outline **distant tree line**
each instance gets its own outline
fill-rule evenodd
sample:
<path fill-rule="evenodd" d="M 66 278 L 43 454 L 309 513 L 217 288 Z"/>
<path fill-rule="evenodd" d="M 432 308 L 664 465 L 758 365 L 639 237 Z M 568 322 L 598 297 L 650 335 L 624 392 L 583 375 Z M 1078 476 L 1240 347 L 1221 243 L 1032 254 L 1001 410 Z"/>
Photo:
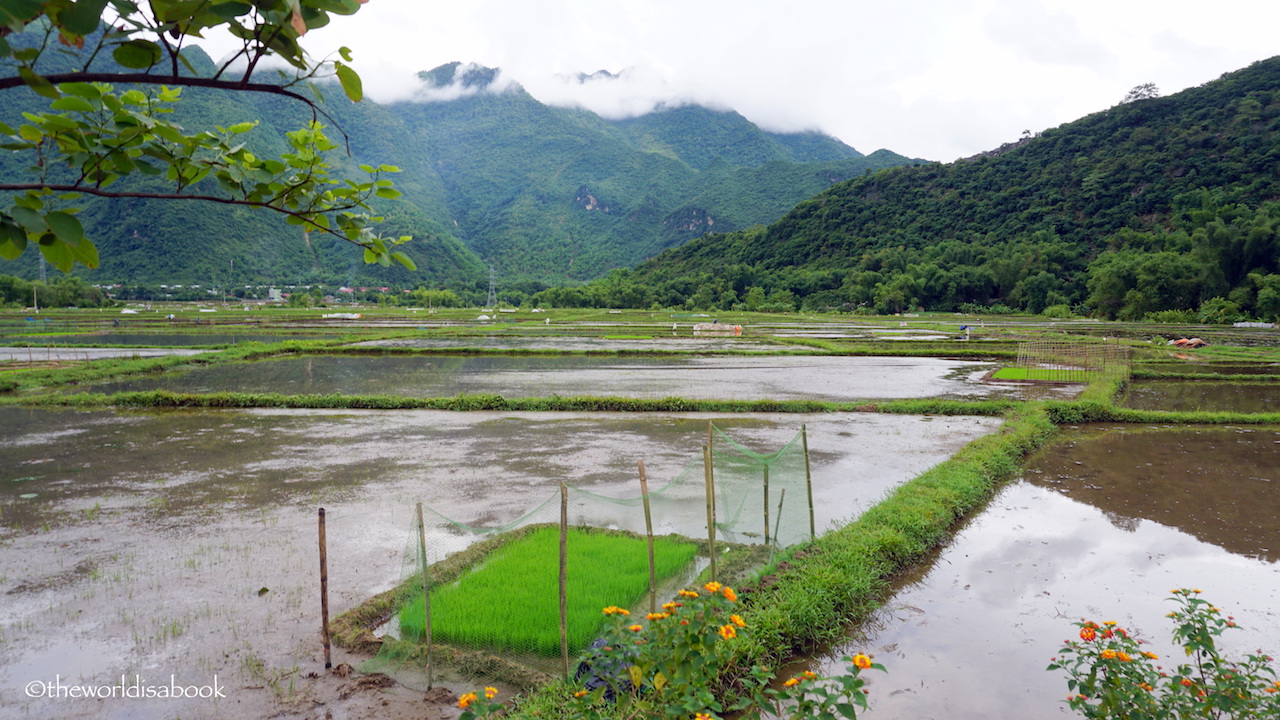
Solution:
<path fill-rule="evenodd" d="M 18 308 L 37 307 L 80 307 L 84 308 L 112 306 L 112 302 L 102 291 L 77 277 L 69 276 L 59 277 L 47 284 L 37 281 L 30 281 L 15 277 L 0 275 L 0 307 Z"/>

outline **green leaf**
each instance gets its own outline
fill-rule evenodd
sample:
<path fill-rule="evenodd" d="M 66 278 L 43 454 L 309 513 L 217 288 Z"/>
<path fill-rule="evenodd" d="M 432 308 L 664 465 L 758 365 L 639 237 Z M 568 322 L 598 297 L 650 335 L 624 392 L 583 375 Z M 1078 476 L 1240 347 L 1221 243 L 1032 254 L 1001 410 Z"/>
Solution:
<path fill-rule="evenodd" d="M 60 211 L 55 211 L 47 214 L 45 220 L 52 232 L 63 242 L 72 247 L 77 246 L 85 236 L 82 224 L 73 215 Z"/>
<path fill-rule="evenodd" d="M 75 259 L 72 248 L 64 243 L 57 241 L 55 237 L 52 242 L 45 243 L 45 238 L 51 238 L 51 235 L 46 235 L 41 238 L 39 248 L 45 259 L 57 268 L 65 273 L 70 271 L 74 265 Z"/>
<path fill-rule="evenodd" d="M 58 17 L 61 27 L 66 30 L 77 35 L 87 35 L 94 32 L 98 27 L 101 21 L 101 16 L 107 4 L 107 0 L 78 0 L 68 9 L 60 13 Z"/>
<path fill-rule="evenodd" d="M 27 244 L 26 233 L 18 226 L 8 222 L 2 222 L 0 226 L 0 257 L 9 260 L 15 260 L 25 251 Z"/>
<path fill-rule="evenodd" d="M 96 269 L 99 265 L 99 255 L 95 245 L 87 238 L 83 238 L 81 242 L 75 247 L 73 253 L 76 261 L 89 268 Z"/>
<path fill-rule="evenodd" d="M 417 269 L 416 263 L 407 255 L 402 252 L 396 251 L 391 253 L 391 259 L 398 263 L 410 271 L 416 271 Z"/>
<path fill-rule="evenodd" d="M 38 143 L 43 139 L 44 135 L 39 129 L 31 125 L 22 125 L 18 130 L 18 135 L 23 139 L 32 143 Z"/>
<path fill-rule="evenodd" d="M 209 9 L 209 12 L 223 19 L 230 20 L 249 13 L 252 11 L 252 6 L 246 3 L 238 2 L 223 2 L 212 5 Z"/>
<path fill-rule="evenodd" d="M 54 85 L 42 76 L 37 74 L 29 68 L 25 67 L 20 67 L 18 71 L 20 78 L 35 92 L 40 95 L 51 98 L 56 98 L 60 97 L 60 93 Z"/>
<path fill-rule="evenodd" d="M 113 52 L 113 58 L 122 66 L 133 69 L 147 69 L 158 63 L 161 58 L 162 52 L 159 45 L 151 41 L 139 39 L 134 39 L 117 46 Z"/>
<path fill-rule="evenodd" d="M 339 48 L 338 52 L 344 61 L 348 62 L 352 62 L 352 57 L 350 49 L 344 46 Z"/>
<path fill-rule="evenodd" d="M 348 66 L 341 63 L 335 63 L 337 75 L 346 95 L 354 102 L 361 102 L 363 95 L 362 82 L 358 74 Z"/>
<path fill-rule="evenodd" d="M 84 112 L 91 112 L 95 109 L 93 105 L 86 100 L 79 97 L 71 96 L 67 95 L 59 98 L 50 104 L 50 109 L 61 111 Z"/>
<path fill-rule="evenodd" d="M 378 262 L 379 255 L 369 248 L 365 248 L 364 253 L 364 261 L 368 264 L 373 264 Z"/>
<path fill-rule="evenodd" d="M 37 234 L 46 232 L 48 227 L 44 217 L 38 212 L 27 207 L 15 206 L 9 209 L 9 214 L 13 221 L 25 229 L 28 234 Z"/>
<path fill-rule="evenodd" d="M 91 101 L 96 101 L 102 98 L 102 93 L 97 87 L 90 83 L 77 82 L 59 83 L 58 88 L 61 92 Z"/>

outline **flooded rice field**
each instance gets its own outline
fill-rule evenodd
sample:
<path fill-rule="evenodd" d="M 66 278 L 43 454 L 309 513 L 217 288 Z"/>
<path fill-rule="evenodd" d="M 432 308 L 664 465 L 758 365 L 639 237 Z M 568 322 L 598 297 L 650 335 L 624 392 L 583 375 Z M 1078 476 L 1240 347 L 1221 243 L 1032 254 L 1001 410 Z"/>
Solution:
<path fill-rule="evenodd" d="M 195 355 L 206 351 L 194 349 L 172 348 L 113 348 L 91 347 L 0 347 L 0 362 L 30 363 L 76 361 L 85 361 L 109 358 L 144 358 L 174 355 Z"/>
<path fill-rule="evenodd" d="M 316 511 L 327 508 L 330 605 L 333 616 L 398 583 L 415 501 L 465 523 L 484 525 L 509 522 L 555 491 L 559 482 L 616 497 L 636 492 L 636 461 L 643 458 L 651 485 L 672 477 L 701 449 L 709 419 L 751 448 L 773 450 L 807 424 L 819 530 L 854 517 L 897 485 L 942 460 L 971 440 L 1000 426 L 997 419 L 854 414 L 713 416 L 696 414 L 360 412 L 354 411 L 119 412 L 2 408 L 0 416 L 0 702 L 7 716 L 28 718 L 237 718 L 322 716 L 298 678 L 323 667 L 318 625 Z M 90 700 L 30 698 L 30 682 L 115 683 L 121 675 L 201 687 L 220 682 L 226 697 L 218 700 Z M 333 662 L 357 661 L 337 651 Z"/>
<path fill-rule="evenodd" d="M 1132 381 L 1127 386 L 1121 404 L 1134 409 L 1168 411 L 1210 411 L 1256 413 L 1274 412 L 1280 405 L 1280 383 L 1248 383 L 1197 381 Z"/>
<path fill-rule="evenodd" d="M 426 397 L 492 393 L 507 397 L 590 396 L 619 396 L 649 398 L 677 396 L 693 399 L 805 399 L 833 401 L 935 397 L 1066 397 L 1078 392 L 1080 386 L 1060 388 L 995 385 L 979 381 L 994 364 L 930 358 L 787 356 L 749 357 L 672 357 L 650 358 L 575 356 L 395 356 L 373 357 L 307 356 L 212 367 L 93 385 L 93 390 L 104 392 L 163 390 L 188 393 L 233 391 L 296 394 L 385 394 Z"/>
<path fill-rule="evenodd" d="M 251 342 L 273 343 L 291 340 L 316 340 L 329 339 L 334 336 L 290 334 L 265 334 L 213 333 L 209 334 L 185 333 L 94 333 L 96 334 L 43 336 L 14 336 L 0 340 L 19 341 L 35 345 L 68 345 L 160 347 L 196 345 L 224 345 Z"/>
<path fill-rule="evenodd" d="M 1169 590 L 1181 587 L 1202 588 L 1204 597 L 1235 617 L 1244 630 L 1227 632 L 1221 643 L 1234 658 L 1258 649 L 1280 655 L 1280 478 L 1280 428 L 1137 427 L 1115 426 L 1064 430 L 1061 441 L 1032 458 L 1025 473 L 963 527 L 935 559 L 902 581 L 881 612 L 854 633 L 850 641 L 815 664 L 835 672 L 838 658 L 851 652 L 871 651 L 889 674 L 872 673 L 870 718 L 959 719 L 1068 717 L 1066 676 L 1044 669 L 1075 630 L 1071 623 L 1079 619 L 1115 620 L 1148 641 L 1170 668 L 1182 661 L 1171 642 Z"/>
<path fill-rule="evenodd" d="M 614 352 L 680 352 L 713 353 L 756 351 L 778 352 L 792 350 L 797 353 L 812 352 L 811 348 L 797 347 L 790 348 L 763 340 L 717 337 L 691 337 L 687 328 L 682 336 L 645 338 L 613 337 L 568 336 L 550 335 L 545 337 L 521 336 L 481 335 L 453 338 L 417 337 L 364 341 L 355 346 L 395 348 L 434 349 L 466 349 L 475 348 L 489 350 L 587 352 L 593 351 Z"/>

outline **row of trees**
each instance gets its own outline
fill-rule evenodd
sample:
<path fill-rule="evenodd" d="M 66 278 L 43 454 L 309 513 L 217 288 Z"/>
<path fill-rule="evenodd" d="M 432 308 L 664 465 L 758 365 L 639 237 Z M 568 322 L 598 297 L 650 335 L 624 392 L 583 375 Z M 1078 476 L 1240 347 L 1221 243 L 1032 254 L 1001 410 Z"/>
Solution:
<path fill-rule="evenodd" d="M 80 307 L 85 308 L 110 306 L 112 302 L 102 291 L 75 277 L 60 277 L 47 284 L 39 281 L 29 281 L 10 276 L 0 276 L 0 307 L 15 307 L 19 308 L 38 307 Z"/>

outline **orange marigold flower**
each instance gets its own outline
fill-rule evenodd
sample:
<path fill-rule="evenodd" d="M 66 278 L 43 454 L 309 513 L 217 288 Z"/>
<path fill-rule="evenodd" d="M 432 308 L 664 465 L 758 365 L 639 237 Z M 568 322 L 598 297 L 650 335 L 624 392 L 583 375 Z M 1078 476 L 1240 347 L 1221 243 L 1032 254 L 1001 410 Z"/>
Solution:
<path fill-rule="evenodd" d="M 683 606 L 683 603 L 677 602 L 670 602 L 662 604 L 663 610 L 672 611 L 675 609 Z"/>
<path fill-rule="evenodd" d="M 1127 653 L 1123 651 L 1119 651 L 1117 654 L 1118 659 L 1124 662 L 1129 662 L 1133 659 Z"/>
<path fill-rule="evenodd" d="M 1117 655 L 1115 650 L 1109 649 L 1105 649 L 1100 654 L 1100 658 L 1108 660 L 1115 659 Z"/>
<path fill-rule="evenodd" d="M 697 591 L 689 590 L 681 590 L 678 594 L 679 596 L 689 598 L 695 598 L 699 597 L 699 593 Z"/>
<path fill-rule="evenodd" d="M 800 680 L 798 677 L 793 677 L 784 682 L 784 687 L 792 687 L 799 684 Z M 1268 689 L 1274 693 L 1275 689 Z"/>
<path fill-rule="evenodd" d="M 723 590 L 723 595 L 728 601 L 733 602 L 737 602 L 737 596 L 735 591 L 730 587 L 724 587 Z"/>
<path fill-rule="evenodd" d="M 1146 691 L 1151 692 L 1155 689 L 1149 684 L 1144 682 L 1139 684 L 1139 687 Z"/>
<path fill-rule="evenodd" d="M 586 696 L 590 691 L 584 689 L 574 693 L 574 698 L 580 698 Z"/>
<path fill-rule="evenodd" d="M 639 624 L 632 624 L 628 629 L 634 632 L 639 632 L 643 630 L 643 626 Z"/>
<path fill-rule="evenodd" d="M 814 680 L 818 677 L 816 673 L 812 671 L 805 671 L 800 675 L 805 679 L 810 680 Z"/>
<path fill-rule="evenodd" d="M 477 700 L 477 694 L 473 692 L 464 694 L 460 697 L 457 704 L 459 708 L 465 709 L 472 703 Z"/>
<path fill-rule="evenodd" d="M 706 713 L 699 712 L 694 715 L 694 720 L 715 720 L 714 717 Z"/>
<path fill-rule="evenodd" d="M 737 633 L 737 629 L 733 624 L 721 626 L 718 632 L 725 639 L 730 639 L 736 637 Z"/>
<path fill-rule="evenodd" d="M 628 610 L 617 606 L 608 606 L 603 609 L 603 614 L 608 615 L 618 615 L 627 616 L 630 614 Z"/>
<path fill-rule="evenodd" d="M 498 694 L 498 690 L 493 687 L 485 687 L 484 692 L 486 699 L 493 699 Z"/>
<path fill-rule="evenodd" d="M 1113 627 L 1117 625 L 1117 621 L 1114 621 L 1110 620 L 1108 621 L 1104 621 L 1104 623 L 1103 624 L 1109 627 Z"/>
<path fill-rule="evenodd" d="M 1092 641 L 1096 639 L 1097 635 L 1096 631 L 1091 627 L 1086 626 L 1081 629 L 1080 634 L 1081 639 L 1087 641 Z"/>
<path fill-rule="evenodd" d="M 1185 687 L 1189 687 L 1193 685 L 1193 681 L 1190 679 L 1185 677 L 1179 682 Z"/>
<path fill-rule="evenodd" d="M 746 623 L 740 615 L 734 614 L 729 617 L 731 622 L 739 627 L 745 627 Z"/>
<path fill-rule="evenodd" d="M 870 669 L 872 662 L 870 657 L 864 654 L 858 654 L 853 657 L 852 662 L 855 666 L 862 670 Z"/>
<path fill-rule="evenodd" d="M 1270 693 L 1275 693 L 1279 690 L 1275 687 L 1268 687 L 1263 689 L 1265 690 L 1263 691 Z"/>
<path fill-rule="evenodd" d="M 664 612 L 660 613 L 650 613 L 646 615 L 646 619 L 653 621 L 665 619 L 669 618 L 671 614 Z"/>
<path fill-rule="evenodd" d="M 709 592 L 713 594 L 719 591 L 723 587 L 719 582 L 712 581 L 704 585 L 704 588 Z"/>
<path fill-rule="evenodd" d="M 1143 651 L 1141 654 L 1146 657 L 1153 660 L 1158 658 L 1157 654 L 1151 652 Z"/>

